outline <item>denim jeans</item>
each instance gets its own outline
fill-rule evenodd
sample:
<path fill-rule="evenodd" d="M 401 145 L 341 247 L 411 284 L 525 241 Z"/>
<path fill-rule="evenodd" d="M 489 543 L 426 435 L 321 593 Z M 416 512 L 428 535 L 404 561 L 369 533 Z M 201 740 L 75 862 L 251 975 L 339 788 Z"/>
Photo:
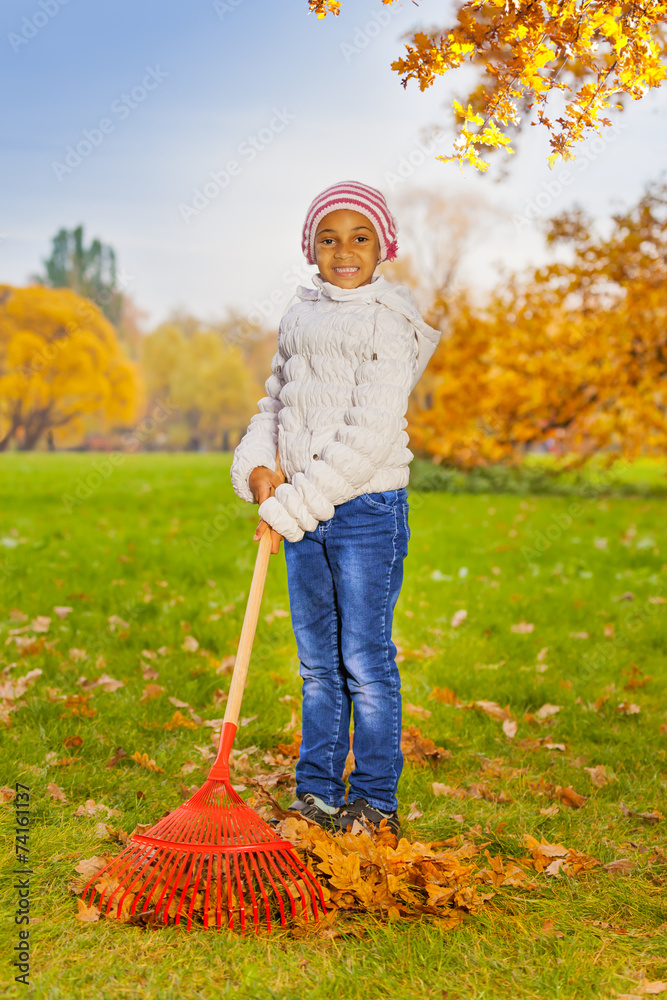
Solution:
<path fill-rule="evenodd" d="M 407 492 L 403 489 L 361 495 L 335 507 L 334 515 L 295 543 L 285 542 L 290 606 L 303 683 L 302 744 L 296 770 L 297 796 L 310 792 L 335 808 L 345 803 L 345 787 L 342 776 L 349 747 L 350 715 L 353 706 L 355 767 L 350 777 L 349 802 L 360 796 L 374 807 L 389 812 L 397 809 L 396 789 L 402 768 L 400 676 L 395 662 L 396 648 L 391 638 L 393 612 L 400 591 L 409 537 Z"/>

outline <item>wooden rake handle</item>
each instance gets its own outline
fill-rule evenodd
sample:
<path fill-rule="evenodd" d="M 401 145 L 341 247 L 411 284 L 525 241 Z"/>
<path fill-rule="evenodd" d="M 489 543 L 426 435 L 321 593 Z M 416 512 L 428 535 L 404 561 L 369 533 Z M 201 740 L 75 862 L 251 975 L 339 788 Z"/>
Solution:
<path fill-rule="evenodd" d="M 258 550 L 239 642 L 224 719 L 225 724 L 230 723 L 236 727 L 240 712 L 241 705 L 263 592 L 271 551 L 271 532 L 268 525 L 258 543 Z"/>

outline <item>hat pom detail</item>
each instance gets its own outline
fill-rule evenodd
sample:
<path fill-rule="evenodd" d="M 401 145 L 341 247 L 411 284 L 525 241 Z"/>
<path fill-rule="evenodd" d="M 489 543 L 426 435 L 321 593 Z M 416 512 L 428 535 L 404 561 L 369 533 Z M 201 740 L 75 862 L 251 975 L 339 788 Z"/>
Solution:
<path fill-rule="evenodd" d="M 398 241 L 394 240 L 387 246 L 385 258 L 387 261 L 391 261 L 395 260 L 397 256 L 398 248 L 397 242 Z"/>

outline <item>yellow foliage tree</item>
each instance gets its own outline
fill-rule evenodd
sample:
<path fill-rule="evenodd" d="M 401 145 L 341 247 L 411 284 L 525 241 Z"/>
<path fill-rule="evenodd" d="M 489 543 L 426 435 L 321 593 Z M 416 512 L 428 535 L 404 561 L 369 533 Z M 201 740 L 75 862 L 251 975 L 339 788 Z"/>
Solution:
<path fill-rule="evenodd" d="M 166 323 L 144 338 L 142 360 L 147 386 L 153 397 L 167 397 L 179 410 L 189 435 L 188 446 L 229 447 L 230 435 L 242 433 L 254 411 L 259 390 L 238 347 L 226 343 L 216 330 L 196 329 L 188 335 L 180 325 Z"/>
<path fill-rule="evenodd" d="M 603 238 L 595 232 L 591 221 L 579 209 L 552 219 L 547 241 L 569 248 L 571 260 L 536 269 L 498 289 L 483 308 L 474 308 L 465 294 L 460 295 L 450 314 L 450 337 L 442 342 L 429 368 L 429 395 L 416 398 L 409 416 L 412 444 L 435 458 L 465 468 L 497 461 L 519 462 L 527 447 L 553 438 L 570 457 L 569 468 L 582 463 L 593 453 L 604 450 L 612 463 L 617 458 L 667 454 L 667 186 L 653 185 L 631 211 L 613 216 L 612 232 Z"/>
<path fill-rule="evenodd" d="M 45 434 L 52 433 L 56 443 L 70 440 L 84 429 L 84 417 L 97 415 L 108 423 L 126 424 L 134 420 L 141 388 L 136 370 L 121 351 L 114 328 L 95 305 L 69 289 L 31 286 L 22 289 L 0 284 L 0 451 L 6 449 L 14 439 L 22 450 L 33 449 Z"/>
<path fill-rule="evenodd" d="M 613 100 L 618 109 L 620 95 L 639 100 L 650 88 L 660 86 L 667 74 L 663 61 L 667 48 L 667 3 L 663 0 L 645 0 L 641 3 L 612 0 L 471 0 L 454 4 L 457 23 L 448 28 L 416 32 L 406 46 L 405 55 L 391 63 L 391 68 L 402 75 L 402 86 L 415 79 L 423 91 L 434 83 L 435 78 L 470 62 L 480 70 L 480 82 L 464 102 L 453 101 L 453 109 L 462 120 L 453 155 L 436 157 L 444 161 L 468 162 L 483 172 L 489 165 L 480 154 L 487 149 L 500 147 L 511 153 L 509 128 L 522 126 L 520 110 L 536 107 L 538 121 L 551 132 L 549 164 L 552 168 L 559 157 L 565 160 L 575 158 L 571 148 L 591 131 L 600 134 L 601 127 L 613 124 L 603 114 Z M 308 0 L 310 10 L 320 18 L 341 13 L 341 0 Z M 544 114 L 550 92 L 559 91 L 565 95 L 562 115 L 553 122 Z M 386 7 L 401 0 L 381 0 Z"/>

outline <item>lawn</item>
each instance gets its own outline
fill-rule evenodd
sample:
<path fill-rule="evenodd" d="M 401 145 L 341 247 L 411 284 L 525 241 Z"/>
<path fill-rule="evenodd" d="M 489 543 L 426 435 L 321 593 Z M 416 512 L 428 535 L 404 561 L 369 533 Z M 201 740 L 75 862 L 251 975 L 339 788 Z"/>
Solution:
<path fill-rule="evenodd" d="M 120 845 L 100 838 L 102 821 L 126 832 L 158 818 L 203 781 L 214 728 L 204 722 L 220 718 L 254 560 L 256 509 L 233 496 L 225 455 L 124 455 L 118 465 L 99 454 L 9 454 L 2 457 L 0 488 L 0 642 L 4 707 L 0 786 L 30 786 L 31 996 L 56 1000 L 103 995 L 133 998 L 246 998 L 440 1000 L 562 1000 L 654 995 L 667 978 L 667 697 L 667 521 L 660 497 L 548 496 L 411 493 L 411 547 L 393 632 L 400 651 L 406 727 L 415 727 L 452 755 L 432 763 L 406 762 L 399 790 L 404 835 L 412 841 L 475 845 L 482 865 L 530 858 L 525 837 L 575 850 L 598 862 L 579 871 L 532 871 L 532 881 L 516 886 L 497 884 L 492 897 L 453 929 L 432 917 L 388 919 L 381 911 L 343 916 L 357 934 L 324 939 L 280 931 L 261 937 L 168 927 L 157 931 L 106 920 L 82 924 L 69 885 L 82 858 L 120 851 Z M 282 553 L 271 561 L 236 748 L 251 751 L 238 764 L 237 781 L 273 772 L 263 754 L 295 736 L 300 688 Z M 6 863 L 2 894 L 4 955 L 18 943 L 12 876 L 15 805 L 7 791 L 0 809 Z M 3 996 L 25 995 L 6 957 Z M 289 781 L 273 787 L 282 806 L 290 802 Z M 161 772 L 140 767 L 133 753 L 147 754 Z M 38 668 L 22 695 L 17 680 Z"/>

